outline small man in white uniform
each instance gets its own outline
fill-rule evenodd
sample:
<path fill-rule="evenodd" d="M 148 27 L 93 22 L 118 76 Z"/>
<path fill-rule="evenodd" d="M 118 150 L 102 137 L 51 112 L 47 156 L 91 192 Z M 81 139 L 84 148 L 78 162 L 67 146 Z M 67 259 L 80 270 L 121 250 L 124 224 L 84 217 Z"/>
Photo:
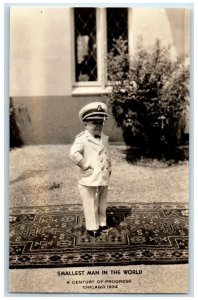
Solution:
<path fill-rule="evenodd" d="M 94 102 L 87 105 L 80 110 L 79 115 L 80 120 L 84 123 L 86 130 L 77 135 L 70 151 L 70 157 L 76 164 L 79 168 L 79 178 L 78 185 L 79 191 L 83 204 L 85 218 L 86 228 L 89 234 L 94 237 L 98 237 L 101 231 L 107 229 L 106 218 L 106 206 L 108 186 L 111 173 L 111 163 L 108 148 L 108 137 L 102 131 L 104 123 L 108 116 L 107 111 L 107 106 L 101 102 Z"/>

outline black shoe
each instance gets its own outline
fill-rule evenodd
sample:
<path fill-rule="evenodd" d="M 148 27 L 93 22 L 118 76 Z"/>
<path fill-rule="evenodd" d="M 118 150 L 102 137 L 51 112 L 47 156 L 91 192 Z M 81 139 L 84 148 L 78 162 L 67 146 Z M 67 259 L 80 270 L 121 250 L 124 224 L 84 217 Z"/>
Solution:
<path fill-rule="evenodd" d="M 95 237 L 99 236 L 100 233 L 99 230 L 92 230 L 94 231 L 87 230 L 88 234 L 91 236 L 97 238 Z"/>
<path fill-rule="evenodd" d="M 99 229 L 100 231 L 104 231 L 109 229 L 109 227 L 107 226 L 100 226 Z"/>

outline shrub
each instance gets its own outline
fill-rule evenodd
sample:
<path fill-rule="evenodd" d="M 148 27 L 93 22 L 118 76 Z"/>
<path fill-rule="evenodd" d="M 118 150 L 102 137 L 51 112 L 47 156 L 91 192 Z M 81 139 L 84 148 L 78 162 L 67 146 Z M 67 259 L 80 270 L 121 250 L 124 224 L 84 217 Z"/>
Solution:
<path fill-rule="evenodd" d="M 18 147 L 22 147 L 23 145 L 23 140 L 18 126 L 16 120 L 16 115 L 15 110 L 13 104 L 12 98 L 10 98 L 9 118 L 10 124 L 10 148 Z"/>
<path fill-rule="evenodd" d="M 134 56 L 129 59 L 127 52 L 127 42 L 121 38 L 114 41 L 114 47 L 108 56 L 107 63 L 109 79 L 112 83 L 112 92 L 107 96 L 109 105 L 111 106 L 112 112 L 118 126 L 122 129 L 124 139 L 127 145 L 144 147 L 148 152 L 154 149 L 169 148 L 184 143 L 185 127 L 184 113 L 189 105 L 189 68 L 184 65 L 184 59 L 180 58 L 175 59 L 171 59 L 170 47 L 163 47 L 158 39 L 152 48 L 144 48 L 142 41 L 137 44 L 137 50 Z"/>

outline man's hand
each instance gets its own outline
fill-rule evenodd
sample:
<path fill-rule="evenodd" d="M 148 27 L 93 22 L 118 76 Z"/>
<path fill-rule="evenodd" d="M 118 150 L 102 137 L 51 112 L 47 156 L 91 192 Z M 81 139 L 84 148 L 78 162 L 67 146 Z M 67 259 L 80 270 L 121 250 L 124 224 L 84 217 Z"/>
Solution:
<path fill-rule="evenodd" d="M 85 170 L 85 171 L 90 170 L 94 170 L 92 169 L 94 168 L 89 165 Z"/>

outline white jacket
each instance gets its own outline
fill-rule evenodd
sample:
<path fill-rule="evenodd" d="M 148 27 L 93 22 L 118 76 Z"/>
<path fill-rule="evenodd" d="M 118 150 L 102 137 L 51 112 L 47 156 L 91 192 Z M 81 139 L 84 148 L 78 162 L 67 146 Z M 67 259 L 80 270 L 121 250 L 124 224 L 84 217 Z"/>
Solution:
<path fill-rule="evenodd" d="M 85 131 L 76 136 L 74 143 L 71 148 L 70 153 L 70 158 L 80 167 L 79 174 L 79 183 L 83 185 L 90 186 L 106 186 L 109 184 L 109 180 L 111 172 L 111 164 L 109 152 L 108 147 L 108 136 L 102 133 L 101 139 L 97 139 L 86 130 Z"/>

